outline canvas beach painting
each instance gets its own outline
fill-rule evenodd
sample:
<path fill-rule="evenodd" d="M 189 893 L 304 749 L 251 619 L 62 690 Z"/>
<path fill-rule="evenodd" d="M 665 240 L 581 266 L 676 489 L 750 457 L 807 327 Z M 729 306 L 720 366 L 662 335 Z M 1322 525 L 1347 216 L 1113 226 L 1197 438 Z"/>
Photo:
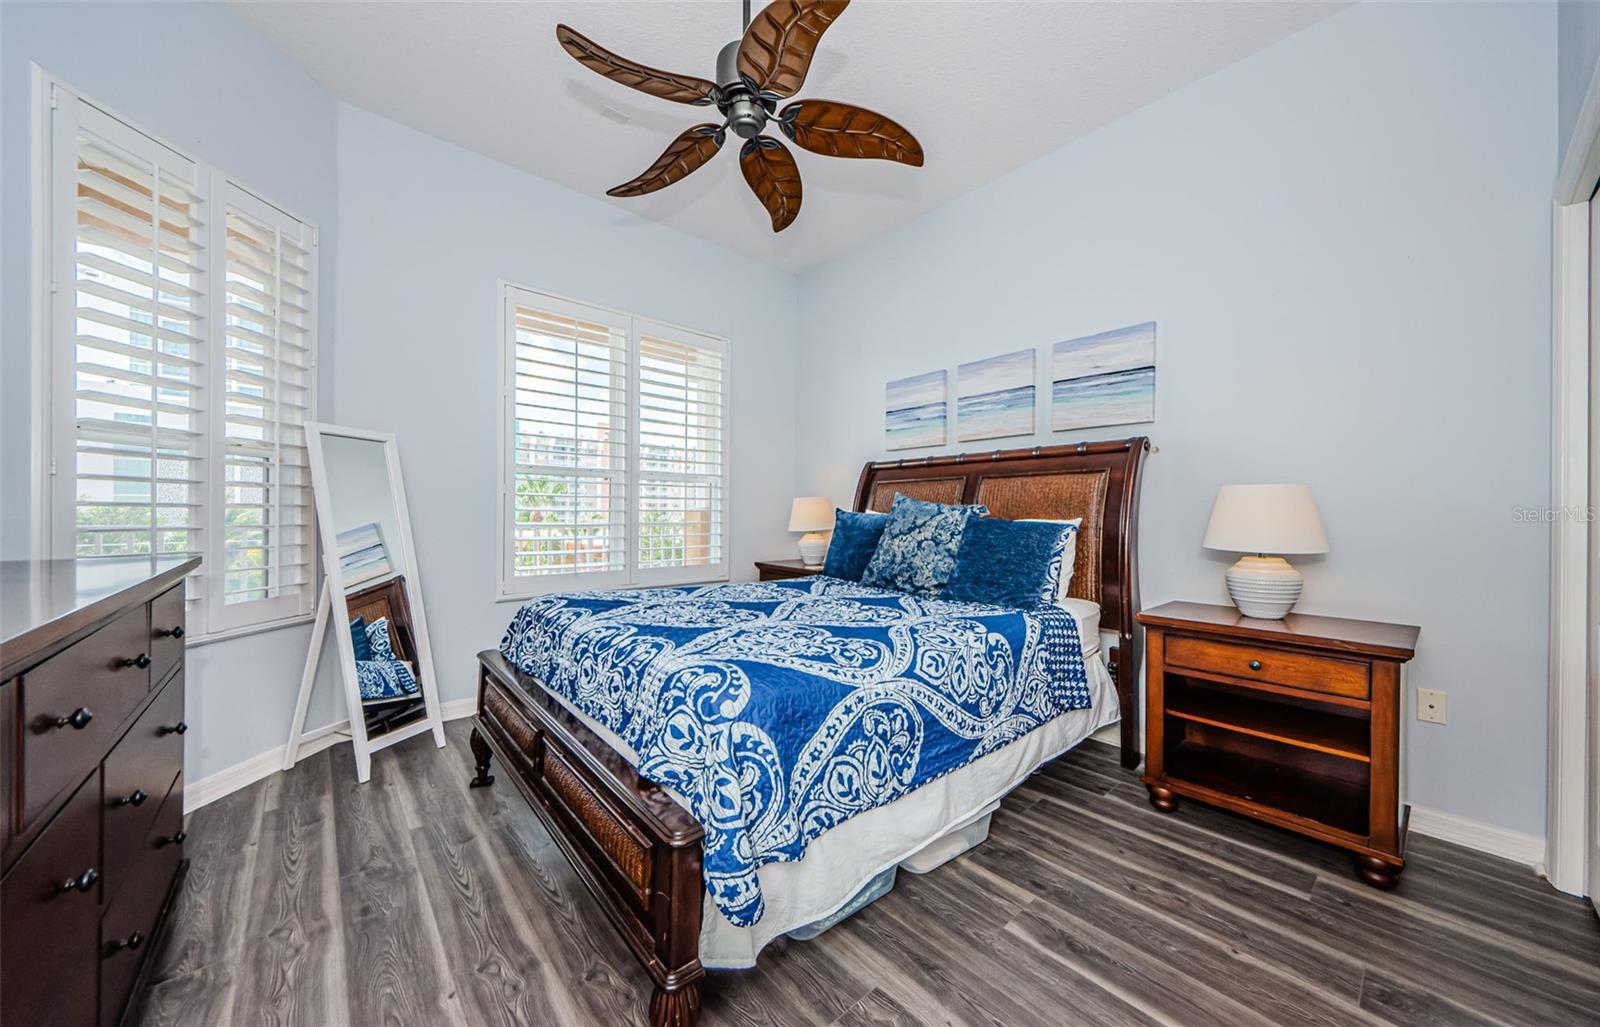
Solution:
<path fill-rule="evenodd" d="M 1156 322 L 1148 322 L 1054 344 L 1053 356 L 1051 429 L 1057 431 L 1154 421 Z"/>
<path fill-rule="evenodd" d="M 886 415 L 886 443 L 890 451 L 942 445 L 947 441 L 947 410 L 948 382 L 947 371 L 939 370 L 887 383 L 885 407 Z"/>
<path fill-rule="evenodd" d="M 1034 430 L 1035 376 L 1035 350 L 1028 349 L 959 366 L 957 381 L 957 421 L 959 442 L 1032 434 Z"/>

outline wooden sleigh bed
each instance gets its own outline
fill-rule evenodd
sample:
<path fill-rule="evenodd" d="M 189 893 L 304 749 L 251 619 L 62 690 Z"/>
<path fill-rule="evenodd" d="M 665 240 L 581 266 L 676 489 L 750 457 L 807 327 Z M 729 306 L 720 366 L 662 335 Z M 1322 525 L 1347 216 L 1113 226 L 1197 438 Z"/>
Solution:
<path fill-rule="evenodd" d="M 690 1027 L 698 1020 L 703 969 L 699 957 L 704 887 L 701 863 L 703 830 L 693 816 L 576 718 L 561 702 L 492 649 L 479 654 L 479 694 L 471 741 L 476 767 L 473 787 L 492 785 L 491 758 L 497 756 L 655 984 L 648 1008 L 652 1027 Z M 1105 652 L 1121 708 L 1121 761 L 1130 770 L 1140 762 L 1139 735 L 1136 530 L 1140 469 L 1149 439 L 1135 439 L 868 463 L 863 470 L 855 497 L 856 510 L 888 510 L 896 493 L 939 502 L 985 503 L 995 516 L 1011 519 L 1083 517 L 1070 595 L 1101 604 L 1101 631 L 1116 633 L 1119 643 Z"/>

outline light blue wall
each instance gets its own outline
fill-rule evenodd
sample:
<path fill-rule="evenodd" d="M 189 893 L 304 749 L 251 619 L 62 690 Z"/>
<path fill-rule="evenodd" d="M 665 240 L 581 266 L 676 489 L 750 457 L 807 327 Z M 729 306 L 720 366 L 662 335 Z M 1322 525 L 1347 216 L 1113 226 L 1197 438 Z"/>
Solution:
<path fill-rule="evenodd" d="M 0 273 L 0 554 L 9 559 L 30 556 L 30 434 L 34 397 L 31 370 L 31 222 L 30 61 L 80 92 L 166 142 L 241 179 L 244 184 L 318 224 L 320 241 L 319 310 L 323 413 L 330 412 L 337 241 L 335 102 L 328 92 L 220 4 L 47 4 L 0 2 Z M 196 727 L 186 738 L 190 782 L 283 742 L 310 630 L 303 627 L 191 648 L 188 663 L 188 721 Z M 330 720 L 334 707 L 326 701 L 314 722 Z"/>
<path fill-rule="evenodd" d="M 1548 502 L 1549 204 L 1557 148 L 1556 11 L 1552 5 L 1367 5 L 1342 13 L 797 280 L 376 117 L 340 104 L 218 5 L 0 5 L 0 553 L 27 552 L 29 163 L 27 64 L 32 59 L 142 125 L 308 215 L 322 228 L 323 416 L 399 432 L 445 699 L 469 695 L 472 651 L 494 644 L 513 608 L 493 602 L 493 279 L 501 277 L 725 334 L 734 341 L 733 569 L 792 548 L 784 516 L 791 496 L 823 491 L 846 503 L 862 461 L 882 456 L 882 385 L 888 379 L 1039 344 L 1044 387 L 1051 341 L 1154 318 L 1160 325 L 1157 424 L 1034 438 L 1045 443 L 1149 431 L 1162 449 L 1150 458 L 1141 525 L 1144 600 L 1222 599 L 1223 558 L 1197 546 L 1215 487 L 1224 481 L 1307 480 L 1316 489 L 1334 551 L 1305 561 L 1308 611 L 1415 621 L 1425 628 L 1410 682 L 1450 691 L 1449 726 L 1407 724 L 1410 797 L 1416 802 L 1535 834 L 1542 830 L 1547 529 L 1512 514 Z M 282 742 L 307 633 L 299 628 L 190 650 L 190 771 L 194 780 Z M 798 386 L 799 352 L 819 380 Z M 244 108 L 257 118 L 244 130 L 230 112 Z"/>
<path fill-rule="evenodd" d="M 1318 499 L 1332 549 L 1325 558 L 1303 558 L 1306 612 L 1406 621 L 1423 627 L 1409 683 L 1449 691 L 1449 725 L 1421 725 L 1405 712 L 1411 801 L 1539 836 L 1543 828 L 1548 527 L 1516 519 L 1515 508 L 1549 501 L 1550 191 L 1556 165 L 1553 5 L 1377 4 L 1352 8 L 1035 162 L 804 277 L 802 350 L 823 381 L 802 393 L 799 491 L 849 500 L 862 461 L 883 456 L 883 384 L 888 380 L 1037 344 L 1043 393 L 1053 341 L 1154 319 L 1158 324 L 1157 423 L 945 447 L 925 453 L 1150 433 L 1161 450 L 1149 458 L 1140 525 L 1143 603 L 1178 599 L 1226 602 L 1221 574 L 1232 558 L 1199 546 L 1216 487 L 1225 482 L 1309 481 Z"/>
<path fill-rule="evenodd" d="M 1600 56 L 1600 3 L 1595 0 L 1559 0 L 1557 21 L 1558 111 L 1558 136 L 1559 158 L 1564 159 L 1577 118 Z"/>
<path fill-rule="evenodd" d="M 750 578 L 754 559 L 789 556 L 795 541 L 785 530 L 795 477 L 795 381 L 798 333 L 797 282 L 788 275 L 656 224 L 621 213 L 616 207 L 453 146 L 358 108 L 339 105 L 341 254 L 338 271 L 340 356 L 335 389 L 343 422 L 397 433 L 442 696 L 446 701 L 475 695 L 475 652 L 497 645 L 517 605 L 495 602 L 497 278 L 724 336 L 731 344 L 731 560 L 733 577 Z"/>

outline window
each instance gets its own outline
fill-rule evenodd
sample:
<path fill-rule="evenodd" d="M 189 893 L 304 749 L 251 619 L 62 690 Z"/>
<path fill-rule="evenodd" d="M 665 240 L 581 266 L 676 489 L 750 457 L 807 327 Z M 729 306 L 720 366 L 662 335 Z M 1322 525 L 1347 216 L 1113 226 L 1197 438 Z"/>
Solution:
<path fill-rule="evenodd" d="M 313 405 L 315 229 L 53 83 L 50 87 L 47 226 L 50 292 L 44 318 L 51 383 L 48 424 L 50 550 L 58 556 L 196 555 L 204 562 L 188 583 L 190 637 L 199 638 L 303 617 L 312 611 L 314 558 L 304 426 Z"/>
<path fill-rule="evenodd" d="M 312 532 L 308 455 L 303 424 L 311 417 L 312 253 L 308 230 L 304 225 L 229 183 L 225 187 L 223 262 L 224 280 L 217 292 L 220 309 L 214 321 L 220 328 L 216 389 L 223 402 L 212 453 L 221 472 L 221 495 L 216 507 L 225 624 L 240 613 L 246 622 L 295 615 L 310 601 L 312 588 Z"/>
<path fill-rule="evenodd" d="M 721 339 L 609 310 L 506 285 L 502 289 L 501 557 L 500 598 L 518 598 L 562 587 L 592 588 L 715 580 L 726 577 L 726 343 Z"/>

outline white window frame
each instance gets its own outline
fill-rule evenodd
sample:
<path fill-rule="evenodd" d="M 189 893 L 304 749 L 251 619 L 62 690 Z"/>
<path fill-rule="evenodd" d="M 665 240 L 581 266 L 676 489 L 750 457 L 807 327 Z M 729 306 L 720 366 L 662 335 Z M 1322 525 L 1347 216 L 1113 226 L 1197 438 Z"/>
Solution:
<path fill-rule="evenodd" d="M 308 526 L 310 575 L 300 602 L 281 598 L 226 607 L 224 600 L 221 451 L 223 406 L 209 400 L 221 393 L 216 384 L 223 360 L 213 324 L 224 278 L 221 261 L 224 202 L 248 201 L 253 212 L 264 209 L 303 225 L 308 233 L 310 296 L 308 423 L 318 412 L 319 230 L 313 221 L 266 199 L 243 183 L 110 108 L 82 94 L 36 65 L 32 65 L 35 248 L 33 351 L 36 408 L 34 416 L 35 516 L 33 551 L 57 559 L 73 559 L 76 539 L 75 350 L 63 359 L 61 351 L 75 326 L 73 303 L 75 216 L 71 198 L 76 176 L 58 174 L 60 168 L 76 166 L 76 133 L 57 131 L 59 110 L 71 103 L 83 104 L 114 124 L 116 132 L 139 136 L 194 165 L 197 194 L 205 203 L 207 249 L 202 343 L 206 346 L 204 467 L 206 476 L 200 515 L 204 529 L 199 573 L 206 578 L 204 602 L 190 604 L 186 644 L 191 646 L 308 622 L 313 618 L 323 576 L 313 503 Z"/>
<path fill-rule="evenodd" d="M 730 503 L 732 362 L 730 340 L 700 330 L 499 279 L 497 311 L 497 562 L 495 602 L 520 601 L 557 591 L 709 583 L 729 580 L 731 563 Z M 610 325 L 624 331 L 627 338 L 627 443 L 625 457 L 624 511 L 627 527 L 627 558 L 620 571 L 518 576 L 512 573 L 512 504 L 515 495 L 512 444 L 515 367 L 515 307 L 521 305 Z M 720 518 L 721 559 L 718 563 L 666 568 L 639 568 L 639 440 L 639 340 L 641 333 L 681 339 L 717 353 L 722 361 L 722 402 L 723 416 Z"/>

